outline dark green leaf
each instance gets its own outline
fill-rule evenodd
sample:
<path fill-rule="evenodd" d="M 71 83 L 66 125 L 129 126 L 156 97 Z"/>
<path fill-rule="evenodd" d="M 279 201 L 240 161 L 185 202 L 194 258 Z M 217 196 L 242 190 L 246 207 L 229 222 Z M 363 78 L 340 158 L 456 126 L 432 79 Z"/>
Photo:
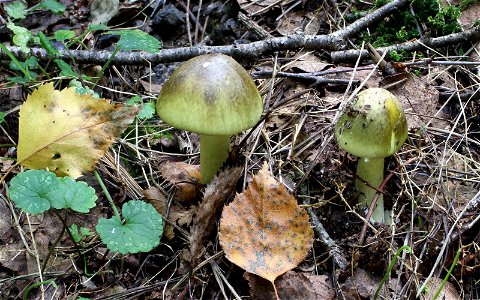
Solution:
<path fill-rule="evenodd" d="M 97 197 L 93 188 L 89 187 L 85 182 L 77 182 L 71 178 L 67 177 L 62 178 L 57 176 L 53 173 L 45 170 L 28 170 L 17 175 L 10 181 L 9 195 L 13 202 L 20 208 L 29 213 L 36 214 L 44 212 L 52 207 L 57 209 L 70 208 L 75 211 L 80 212 L 88 212 L 90 208 L 94 207 Z"/>
<path fill-rule="evenodd" d="M 67 40 L 69 40 L 75 37 L 75 32 L 71 30 L 64 30 L 60 29 L 60 30 L 55 31 L 54 35 L 56 40 L 60 42 L 64 42 Z"/>
<path fill-rule="evenodd" d="M 64 12 L 66 8 L 64 5 L 54 0 L 43 0 L 40 4 L 35 7 L 38 9 L 47 9 L 56 14 L 60 14 Z"/>
<path fill-rule="evenodd" d="M 73 223 L 69 229 L 72 236 L 75 241 L 75 242 L 79 243 L 85 237 L 93 235 L 93 234 L 88 228 L 82 227 L 78 228 L 77 224 Z"/>
<path fill-rule="evenodd" d="M 153 117 L 156 111 L 155 104 L 152 102 L 143 103 L 142 98 L 139 96 L 134 96 L 126 102 L 127 107 L 128 106 L 133 105 L 142 105 L 142 109 L 140 111 L 137 115 L 137 118 L 144 120 L 149 119 Z"/>
<path fill-rule="evenodd" d="M 105 33 L 111 34 L 120 35 L 120 39 L 117 43 L 117 46 L 123 51 L 133 51 L 137 50 L 155 53 L 159 51 L 161 47 L 161 42 L 152 36 L 138 29 L 128 30 L 110 31 Z"/>
<path fill-rule="evenodd" d="M 152 102 L 148 102 L 144 104 L 141 110 L 138 114 L 137 117 L 142 120 L 144 120 L 152 118 L 155 114 L 156 108 L 154 103 Z"/>
<path fill-rule="evenodd" d="M 59 52 L 53 45 L 43 32 L 39 31 L 37 35 L 40 40 L 40 43 L 50 56 L 54 56 L 59 54 Z"/>
<path fill-rule="evenodd" d="M 80 77 L 80 75 L 73 70 L 69 64 L 68 64 L 64 61 L 60 59 L 55 59 L 54 61 L 60 69 L 61 70 L 60 75 L 67 77 Z"/>
<path fill-rule="evenodd" d="M 88 28 L 91 31 L 96 31 L 107 30 L 108 28 L 109 27 L 103 24 L 90 24 Z"/>

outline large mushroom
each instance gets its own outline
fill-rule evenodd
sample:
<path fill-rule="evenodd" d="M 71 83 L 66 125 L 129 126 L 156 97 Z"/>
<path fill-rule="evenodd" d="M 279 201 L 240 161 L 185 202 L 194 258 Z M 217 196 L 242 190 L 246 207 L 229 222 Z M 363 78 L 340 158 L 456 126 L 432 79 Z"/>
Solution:
<path fill-rule="evenodd" d="M 336 138 L 339 146 L 351 154 L 358 157 L 357 176 L 378 189 L 384 178 L 384 159 L 398 151 L 406 139 L 408 134 L 407 121 L 401 104 L 393 94 L 383 88 L 369 88 L 359 93 L 351 104 L 340 116 L 335 128 Z M 359 202 L 370 205 L 377 191 L 358 179 L 356 185 L 359 192 Z M 376 206 L 370 220 L 374 222 L 385 223 L 385 217 L 383 195 L 379 195 Z"/>
<path fill-rule="evenodd" d="M 202 179 L 203 183 L 209 183 L 216 173 L 221 167 L 228 156 L 230 149 L 230 136 L 241 132 L 254 126 L 260 118 L 263 108 L 263 102 L 255 84 L 246 70 L 231 57 L 221 54 L 208 54 L 193 58 L 185 62 L 176 69 L 164 85 L 158 97 L 157 104 L 157 113 L 165 122 L 179 129 L 190 131 L 200 134 L 200 160 Z"/>

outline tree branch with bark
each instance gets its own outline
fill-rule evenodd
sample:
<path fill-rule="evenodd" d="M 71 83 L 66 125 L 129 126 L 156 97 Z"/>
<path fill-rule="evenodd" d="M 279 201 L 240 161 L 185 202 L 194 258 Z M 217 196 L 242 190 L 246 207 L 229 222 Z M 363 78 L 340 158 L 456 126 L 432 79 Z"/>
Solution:
<path fill-rule="evenodd" d="M 321 50 L 336 51 L 346 49 L 348 39 L 365 29 L 372 24 L 384 18 L 408 3 L 410 0 L 394 0 L 342 29 L 327 35 L 295 35 L 283 37 L 276 37 L 245 44 L 216 46 L 209 46 L 201 45 L 190 47 L 186 47 L 167 49 L 162 49 L 158 53 L 134 52 L 119 52 L 113 56 L 114 51 L 100 50 L 60 50 L 56 58 L 67 60 L 73 60 L 77 63 L 84 63 L 103 64 L 112 58 L 112 63 L 127 65 L 143 65 L 182 61 L 186 60 L 195 56 L 211 53 L 221 53 L 229 55 L 236 58 L 251 58 L 266 54 L 284 50 L 293 50 L 303 48 L 311 50 Z M 25 53 L 18 47 L 11 46 L 7 49 L 18 58 L 24 60 L 30 56 L 33 56 L 40 60 L 47 60 L 51 58 L 45 49 L 36 47 L 31 49 L 31 53 Z M 0 50 L 0 58 L 6 58 L 8 54 Z"/>
<path fill-rule="evenodd" d="M 368 27 L 386 17 L 411 1 L 407 0 L 394 0 L 342 29 L 326 35 L 294 35 L 282 37 L 275 37 L 245 44 L 214 46 L 199 45 L 190 47 L 163 49 L 157 53 L 135 52 L 119 52 L 114 55 L 114 51 L 102 50 L 60 50 L 56 58 L 67 60 L 73 60 L 77 63 L 105 64 L 110 58 L 114 64 L 131 65 L 144 65 L 182 61 L 197 56 L 210 53 L 222 53 L 240 59 L 253 58 L 278 51 L 303 49 L 310 50 L 322 50 L 331 51 L 332 62 L 342 62 L 355 60 L 361 55 L 363 59 L 369 57 L 367 50 L 361 50 L 357 49 L 347 50 L 347 40 L 353 37 Z M 480 25 L 466 31 L 435 38 L 423 38 L 413 41 L 376 49 L 381 55 L 386 51 L 408 51 L 423 50 L 429 47 L 436 48 L 471 41 L 480 41 Z M 17 46 L 10 46 L 6 48 L 16 57 L 23 60 L 31 56 L 44 61 L 52 58 L 45 49 L 36 47 L 32 48 L 30 53 L 25 53 Z M 8 58 L 8 54 L 0 49 L 0 59 Z"/>

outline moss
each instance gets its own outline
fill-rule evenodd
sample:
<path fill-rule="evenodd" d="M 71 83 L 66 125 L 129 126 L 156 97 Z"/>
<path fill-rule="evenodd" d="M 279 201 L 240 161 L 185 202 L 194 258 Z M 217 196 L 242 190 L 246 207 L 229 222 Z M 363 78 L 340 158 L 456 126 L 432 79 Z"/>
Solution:
<path fill-rule="evenodd" d="M 398 52 L 394 50 L 388 53 L 389 57 L 394 61 L 403 61 L 404 59 L 404 54 L 406 54 L 402 51 Z"/>
<path fill-rule="evenodd" d="M 405 7 L 388 17 L 383 21 L 369 29 L 375 28 L 375 31 L 363 34 L 362 41 L 370 42 L 375 47 L 381 47 L 414 39 L 420 38 L 420 33 L 417 28 L 423 27 L 427 34 L 433 37 L 441 36 L 460 31 L 460 27 L 457 20 L 461 10 L 459 6 L 443 6 L 436 0 L 413 0 L 411 5 L 415 15 L 413 15 L 409 9 Z M 378 0 L 373 3 L 375 8 L 385 5 L 390 0 Z M 464 2 L 469 2 L 473 0 L 464 0 Z"/>

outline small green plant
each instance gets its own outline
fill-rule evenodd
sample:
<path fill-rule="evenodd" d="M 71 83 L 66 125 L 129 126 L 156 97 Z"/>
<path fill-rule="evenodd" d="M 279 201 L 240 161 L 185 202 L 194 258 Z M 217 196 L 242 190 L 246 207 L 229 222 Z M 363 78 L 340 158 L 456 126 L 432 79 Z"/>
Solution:
<path fill-rule="evenodd" d="M 376 290 L 373 298 L 374 300 L 378 299 L 379 293 L 389 276 L 394 266 L 399 255 L 404 251 L 407 253 L 411 253 L 412 249 L 407 245 L 403 245 L 405 246 L 400 247 L 395 254 L 390 263 L 386 273 L 385 274 Z"/>
<path fill-rule="evenodd" d="M 153 118 L 155 114 L 156 108 L 155 109 L 155 104 L 153 101 L 149 101 L 144 103 L 141 97 L 139 96 L 134 96 L 126 102 L 127 107 L 128 106 L 133 105 L 140 105 L 142 108 L 139 113 L 138 112 L 137 118 L 143 121 L 143 120 L 147 120 Z"/>
<path fill-rule="evenodd" d="M 56 14 L 60 14 L 64 12 L 66 7 L 62 4 L 57 1 L 53 0 L 45 0 L 41 1 L 37 4 L 29 8 L 28 9 L 26 1 L 21 0 L 17 0 L 12 2 L 5 6 L 5 11 L 11 18 L 16 19 L 24 19 L 27 15 L 27 14 L 32 12 L 36 10 L 48 10 Z"/>
<path fill-rule="evenodd" d="M 64 209 L 69 208 L 75 211 L 85 213 L 89 212 L 90 208 L 94 207 L 97 199 L 94 189 L 90 187 L 84 182 L 78 182 L 69 177 L 57 177 L 54 173 L 43 170 L 29 170 L 16 175 L 10 182 L 9 195 L 12 201 L 20 208 L 26 212 L 33 214 L 43 213 L 51 208 L 60 209 Z"/>
<path fill-rule="evenodd" d="M 78 227 L 78 225 L 73 223 L 69 229 L 69 230 L 73 238 L 76 243 L 81 243 L 86 237 L 94 235 L 95 234 L 88 229 L 89 228 L 82 227 Z"/>
<path fill-rule="evenodd" d="M 437 299 L 439 296 L 445 285 L 447 281 L 454 269 L 457 264 L 459 258 L 462 251 L 465 246 L 457 250 L 457 252 L 453 261 L 447 273 L 447 274 L 437 290 L 433 298 L 433 300 Z"/>
<path fill-rule="evenodd" d="M 95 205 L 97 198 L 95 190 L 82 181 L 76 181 L 69 177 L 57 177 L 54 173 L 43 170 L 28 170 L 17 175 L 10 181 L 9 194 L 10 198 L 16 205 L 27 213 L 36 214 L 42 213 L 52 208 L 57 209 L 71 209 L 77 212 L 88 213 Z M 115 213 L 114 217 L 110 219 L 100 218 L 96 227 L 101 239 L 110 250 L 119 252 L 123 254 L 149 251 L 159 244 L 163 229 L 162 217 L 152 205 L 139 200 L 131 200 L 123 205 L 122 211 L 123 219 L 114 206 L 112 207 Z M 86 230 L 78 229 L 75 225 L 70 232 L 76 242 L 90 233 Z"/>
<path fill-rule="evenodd" d="M 398 61 L 396 62 L 402 61 L 404 60 L 404 56 L 405 57 L 403 52 L 400 52 L 400 53 L 395 50 L 393 50 L 388 53 L 388 54 L 390 58 L 394 61 Z"/>
<path fill-rule="evenodd" d="M 12 43 L 20 48 L 24 53 L 29 54 L 33 45 L 39 46 L 46 50 L 50 60 L 45 65 L 45 69 L 32 57 L 28 58 L 25 62 L 19 61 L 8 49 L 4 44 L 0 45 L 0 49 L 4 51 L 8 55 L 11 60 L 10 68 L 14 71 L 20 71 L 23 76 L 14 76 L 8 79 L 11 83 L 24 84 L 35 81 L 40 80 L 40 73 L 47 78 L 51 77 L 51 72 L 47 72 L 46 66 L 50 66 L 51 60 L 58 69 L 60 77 L 72 79 L 81 79 L 92 82 L 93 79 L 81 73 L 71 66 L 77 63 L 70 64 L 59 58 L 60 52 L 52 43 L 53 40 L 67 50 L 71 49 L 75 45 L 85 49 L 89 48 L 82 42 L 87 35 L 100 30 L 104 31 L 109 28 L 104 25 L 91 25 L 79 35 L 77 36 L 75 32 L 70 30 L 57 30 L 50 38 L 40 31 L 35 35 L 28 29 L 17 24 L 15 22 L 23 19 L 31 12 L 39 9 L 48 10 L 54 13 L 61 13 L 66 9 L 63 5 L 54 0 L 44 0 L 32 7 L 28 9 L 26 2 L 19 0 L 6 5 L 5 9 L 10 18 L 7 24 L 7 28 L 13 32 Z M 140 30 L 135 29 L 133 30 L 127 30 L 107 31 L 106 34 L 120 35 L 120 38 L 112 55 L 102 68 L 98 76 L 99 79 L 103 74 L 110 64 L 114 56 L 120 51 L 144 51 L 153 53 L 157 52 L 161 47 L 161 42 L 148 34 Z M 88 93 L 89 87 L 84 87 Z"/>

